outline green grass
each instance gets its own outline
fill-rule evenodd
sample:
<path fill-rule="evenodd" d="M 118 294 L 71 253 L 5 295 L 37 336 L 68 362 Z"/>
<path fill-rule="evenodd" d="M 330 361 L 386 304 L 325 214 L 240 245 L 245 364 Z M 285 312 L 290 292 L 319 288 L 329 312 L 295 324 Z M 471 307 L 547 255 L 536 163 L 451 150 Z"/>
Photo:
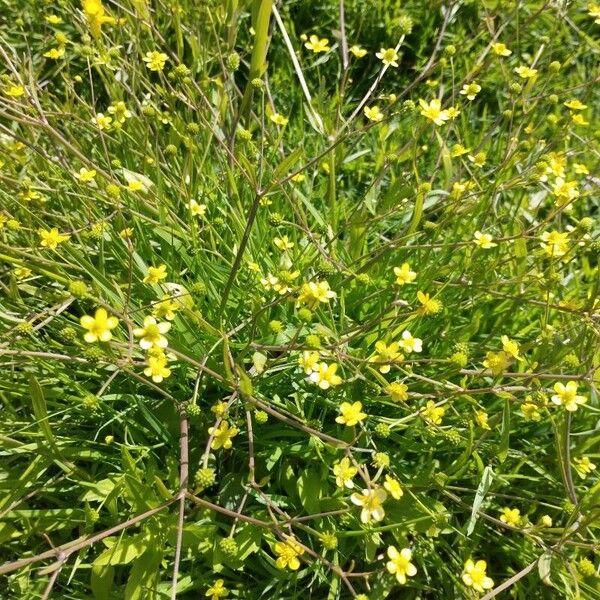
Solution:
<path fill-rule="evenodd" d="M 223 586 L 231 598 L 305 599 L 600 598 L 598 446 L 600 338 L 597 74 L 600 9 L 583 2 L 491 1 L 438 2 L 271 0 L 31 2 L 0 0 L 0 450 L 0 598 L 143 599 L 201 598 Z M 410 550 L 416 570 L 404 584 L 386 568 L 389 547 Z M 463 575 L 468 560 L 483 560 L 494 587 L 478 592 Z M 381 519 L 361 520 L 360 497 L 387 489 Z M 116 319 L 104 343 L 89 336 L 100 308 Z M 161 321 L 168 348 L 143 348 L 152 335 L 150 315 Z M 437 126 L 420 106 L 439 99 L 445 120 Z M 566 410 L 562 385 L 577 386 L 577 411 Z M 375 54 L 398 47 L 397 66 L 386 66 Z M 40 244 L 53 228 L 66 237 L 55 248 Z M 321 53 L 304 46 L 312 34 L 328 40 Z M 359 422 L 346 425 L 349 407 L 358 401 Z M 153 51 L 165 54 L 152 71 L 144 58 Z M 475 81 L 480 87 L 472 101 L 459 92 Z M 231 448 L 221 447 L 223 426 L 229 425 Z M 336 377 L 318 371 L 320 363 L 337 366 Z M 382 119 L 370 121 L 363 110 L 376 107 Z M 353 488 L 335 481 L 342 466 Z M 520 77 L 519 66 L 536 69 L 534 77 Z M 394 268 L 414 274 L 399 283 Z M 166 276 L 151 278 L 161 265 Z"/>

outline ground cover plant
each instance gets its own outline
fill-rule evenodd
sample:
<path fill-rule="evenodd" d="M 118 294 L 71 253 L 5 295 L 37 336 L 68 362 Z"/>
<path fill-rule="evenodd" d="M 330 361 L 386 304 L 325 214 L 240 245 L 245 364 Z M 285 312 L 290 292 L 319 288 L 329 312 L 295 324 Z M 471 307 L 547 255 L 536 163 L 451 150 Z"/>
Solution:
<path fill-rule="evenodd" d="M 600 4 L 577 1 L 440 0 L 171 0 L 0 0 L 0 521 L 0 597 L 26 599 L 298 599 L 600 598 L 599 367 L 598 86 Z"/>

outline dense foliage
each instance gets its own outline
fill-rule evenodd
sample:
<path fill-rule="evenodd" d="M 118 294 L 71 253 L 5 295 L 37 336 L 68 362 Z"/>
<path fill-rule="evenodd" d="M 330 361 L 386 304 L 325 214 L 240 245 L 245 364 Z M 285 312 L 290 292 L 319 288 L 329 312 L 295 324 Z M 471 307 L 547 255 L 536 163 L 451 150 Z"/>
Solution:
<path fill-rule="evenodd" d="M 600 4 L 577 1 L 497 0 L 202 0 L 0 0 L 0 451 L 0 597 L 26 599 L 301 599 L 600 598 L 600 485 L 595 464 L 600 456 L 600 340 L 598 86 Z"/>

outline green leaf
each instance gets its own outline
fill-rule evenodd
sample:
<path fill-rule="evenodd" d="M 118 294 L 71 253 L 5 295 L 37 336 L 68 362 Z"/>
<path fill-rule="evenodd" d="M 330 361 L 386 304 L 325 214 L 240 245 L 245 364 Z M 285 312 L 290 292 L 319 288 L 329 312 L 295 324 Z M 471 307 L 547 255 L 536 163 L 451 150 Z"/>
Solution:
<path fill-rule="evenodd" d="M 486 466 L 483 472 L 481 480 L 477 489 L 472 508 L 470 519 L 467 528 L 466 536 L 470 536 L 474 530 L 476 522 L 478 518 L 478 512 L 491 485 L 494 474 L 492 469 L 490 466 Z"/>
<path fill-rule="evenodd" d="M 118 565 L 127 564 L 143 554 L 147 547 L 147 539 L 141 536 L 137 536 L 129 538 L 124 538 L 120 540 L 99 555 L 93 563 L 94 568 L 107 565 Z"/>
<path fill-rule="evenodd" d="M 319 512 L 320 506 L 320 478 L 317 472 L 312 469 L 310 469 L 303 472 L 297 480 L 298 490 L 301 502 L 306 511 L 310 514 Z"/>
<path fill-rule="evenodd" d="M 154 600 L 156 597 L 156 588 L 157 584 L 160 580 L 160 565 L 162 560 L 163 554 L 158 548 L 150 548 L 134 563 L 125 589 L 124 600 Z"/>
<path fill-rule="evenodd" d="M 29 380 L 30 392 L 34 414 L 39 428 L 48 443 L 54 448 L 56 448 L 56 442 L 50 426 L 46 403 L 42 389 L 38 381 L 34 375 L 30 375 Z"/>

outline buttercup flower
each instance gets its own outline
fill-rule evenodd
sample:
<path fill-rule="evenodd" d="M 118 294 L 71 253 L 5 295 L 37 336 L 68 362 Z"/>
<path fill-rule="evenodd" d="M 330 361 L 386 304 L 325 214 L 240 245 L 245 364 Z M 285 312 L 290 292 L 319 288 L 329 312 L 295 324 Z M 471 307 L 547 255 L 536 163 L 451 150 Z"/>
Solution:
<path fill-rule="evenodd" d="M 288 538 L 287 540 L 278 542 L 273 546 L 278 557 L 276 561 L 276 565 L 279 569 L 283 569 L 287 567 L 291 570 L 294 571 L 298 570 L 300 566 L 300 560 L 297 558 L 304 553 L 304 549 L 292 538 Z"/>
<path fill-rule="evenodd" d="M 568 249 L 569 238 L 568 233 L 563 233 L 556 231 L 552 231 L 550 232 L 543 232 L 540 245 L 541 247 L 547 255 L 554 258 L 563 256 L 567 253 Z"/>
<path fill-rule="evenodd" d="M 436 425 L 440 425 L 443 417 L 446 411 L 446 409 L 442 406 L 436 407 L 434 400 L 429 400 L 426 405 L 426 407 L 421 409 L 421 414 L 426 421 L 430 424 Z"/>
<path fill-rule="evenodd" d="M 165 264 L 156 267 L 150 266 L 146 275 L 143 280 L 144 284 L 145 283 L 155 284 L 166 278 L 167 274 L 167 269 Z"/>
<path fill-rule="evenodd" d="M 360 519 L 362 523 L 367 523 L 373 520 L 378 521 L 382 521 L 385 515 L 383 504 L 387 498 L 387 494 L 384 489 L 378 488 L 363 489 L 361 494 L 357 493 L 351 494 L 351 500 L 353 504 L 362 507 Z"/>
<path fill-rule="evenodd" d="M 507 352 L 503 351 L 495 352 L 490 351 L 486 353 L 486 358 L 482 363 L 484 367 L 490 369 L 493 375 L 497 377 L 503 374 L 510 362 L 509 358 L 510 356 Z"/>
<path fill-rule="evenodd" d="M 307 49 L 311 50 L 315 53 L 319 53 L 326 52 L 330 50 L 329 44 L 329 40 L 326 38 L 320 38 L 316 35 L 312 34 L 308 41 L 304 44 Z"/>
<path fill-rule="evenodd" d="M 420 114 L 430 120 L 434 122 L 434 124 L 440 126 L 450 119 L 447 110 L 441 110 L 441 100 L 434 98 L 428 104 L 424 99 L 419 99 L 419 103 L 421 107 Z"/>
<path fill-rule="evenodd" d="M 564 406 L 567 411 L 572 412 L 576 411 L 579 405 L 586 403 L 587 399 L 585 396 L 579 395 L 577 394 L 578 384 L 574 381 L 570 381 L 565 385 L 560 382 L 555 383 L 554 387 L 555 395 L 551 395 L 551 400 L 555 405 Z"/>
<path fill-rule="evenodd" d="M 284 126 L 288 123 L 289 119 L 279 113 L 275 112 L 275 113 L 271 114 L 269 118 L 275 124 L 280 126 Z"/>
<path fill-rule="evenodd" d="M 365 106 L 363 111 L 367 119 L 374 122 L 380 122 L 384 116 L 377 105 L 371 107 Z"/>
<path fill-rule="evenodd" d="M 491 430 L 491 428 L 488 423 L 488 414 L 484 411 L 476 411 L 475 414 L 475 422 L 483 429 L 487 430 Z"/>
<path fill-rule="evenodd" d="M 520 526 L 522 522 L 522 518 L 520 515 L 520 511 L 518 508 L 514 508 L 504 507 L 500 516 L 500 520 L 505 523 L 512 526 L 516 527 Z"/>
<path fill-rule="evenodd" d="M 362 411 L 362 404 L 359 400 L 351 404 L 347 402 L 343 402 L 340 407 L 340 415 L 336 418 L 336 422 L 348 426 L 353 426 L 367 418 L 367 414 Z"/>
<path fill-rule="evenodd" d="M 462 575 L 462 579 L 465 584 L 480 593 L 492 588 L 494 584 L 493 580 L 486 575 L 486 571 L 487 565 L 485 561 L 479 560 L 475 562 L 469 558 L 464 565 L 464 570 Z"/>
<path fill-rule="evenodd" d="M 399 267 L 394 267 L 393 271 L 396 278 L 395 284 L 402 285 L 413 282 L 416 278 L 417 274 L 411 270 L 409 263 L 405 262 Z"/>
<path fill-rule="evenodd" d="M 109 317 L 105 308 L 98 308 L 95 313 L 94 317 L 85 315 L 80 318 L 80 325 L 88 331 L 84 335 L 84 340 L 90 344 L 97 341 L 106 342 L 112 340 L 112 334 L 111 330 L 118 326 L 118 319 L 113 316 Z"/>
<path fill-rule="evenodd" d="M 578 111 L 584 110 L 588 107 L 578 99 L 571 99 L 569 100 L 564 102 L 564 106 L 571 110 Z"/>
<path fill-rule="evenodd" d="M 532 78 L 536 76 L 538 72 L 536 69 L 521 65 L 521 66 L 515 68 L 514 70 L 521 78 L 526 79 Z"/>
<path fill-rule="evenodd" d="M 391 367 L 390 363 L 398 362 L 402 361 L 404 357 L 399 350 L 400 344 L 397 342 L 392 342 L 389 346 L 383 341 L 377 341 L 375 344 L 375 352 L 369 359 L 370 362 L 379 364 L 379 371 L 384 374 L 388 373 L 390 371 Z"/>
<path fill-rule="evenodd" d="M 493 237 L 489 234 L 483 233 L 477 230 L 474 234 L 474 243 L 478 246 L 483 249 L 489 249 L 497 246 L 497 244 L 493 242 Z"/>
<path fill-rule="evenodd" d="M 389 546 L 387 551 L 387 555 L 390 560 L 386 563 L 386 567 L 389 573 L 395 575 L 398 582 L 402 585 L 406 583 L 408 577 L 416 576 L 417 570 L 415 565 L 411 563 L 412 553 L 409 548 L 404 548 L 399 551 L 393 546 Z"/>
<path fill-rule="evenodd" d="M 596 470 L 597 466 L 591 462 L 590 458 L 586 456 L 578 457 L 573 459 L 574 467 L 578 475 L 583 479 L 584 479 L 595 470 Z"/>
<path fill-rule="evenodd" d="M 304 283 L 301 288 L 301 292 L 297 300 L 298 304 L 306 305 L 307 307 L 312 309 L 320 303 L 326 303 L 331 299 L 336 298 L 336 293 L 330 289 L 328 281 L 317 281 L 315 282 Z"/>
<path fill-rule="evenodd" d="M 391 395 L 393 401 L 397 402 L 400 401 L 406 401 L 408 398 L 408 392 L 407 394 L 408 387 L 406 384 L 399 382 L 394 382 L 387 385 L 386 392 Z"/>
<path fill-rule="evenodd" d="M 425 293 L 421 291 L 417 291 L 417 300 L 421 303 L 421 307 L 417 309 L 417 313 L 424 316 L 431 315 L 438 313 L 442 308 L 442 302 L 434 298 L 431 298 L 429 293 Z"/>
<path fill-rule="evenodd" d="M 142 349 L 147 350 L 154 347 L 165 349 L 168 345 L 168 342 L 166 338 L 163 334 L 169 331 L 171 327 L 171 322 L 158 322 L 153 316 L 147 316 L 144 320 L 144 326 L 141 328 L 135 328 L 133 332 L 135 336 L 140 338 L 140 345 Z"/>
<path fill-rule="evenodd" d="M 229 449 L 233 446 L 232 440 L 240 431 L 235 427 L 231 427 L 229 423 L 223 420 L 218 427 L 211 427 L 207 430 L 209 435 L 213 436 L 213 439 L 211 443 L 211 448 L 216 450 L 220 448 Z"/>
<path fill-rule="evenodd" d="M 386 474 L 384 485 L 384 487 L 394 499 L 399 500 L 403 495 L 403 491 L 400 484 L 397 480 Z"/>
<path fill-rule="evenodd" d="M 492 51 L 497 55 L 505 57 L 512 55 L 512 51 L 508 49 L 506 45 L 503 43 L 498 42 L 493 44 L 492 45 Z"/>
<path fill-rule="evenodd" d="M 162 352 L 149 355 L 147 362 L 148 366 L 144 370 L 145 375 L 152 378 L 152 381 L 156 383 L 160 383 L 171 375 L 171 370 L 167 366 L 168 360 L 166 355 Z"/>
<path fill-rule="evenodd" d="M 474 100 L 477 95 L 481 90 L 481 86 L 475 82 L 472 82 L 468 84 L 464 84 L 462 88 L 459 93 L 462 95 L 466 96 L 467 99 L 471 101 Z"/>
<path fill-rule="evenodd" d="M 328 365 L 324 362 L 321 362 L 318 366 L 316 365 L 309 377 L 311 381 L 319 385 L 320 388 L 325 390 L 332 386 L 338 385 L 342 383 L 341 377 L 335 374 L 339 366 L 335 363 Z"/>
<path fill-rule="evenodd" d="M 352 45 L 349 50 L 353 55 L 355 58 L 359 59 L 363 57 L 367 54 L 367 50 L 363 48 L 358 45 Z"/>
<path fill-rule="evenodd" d="M 413 337 L 409 330 L 405 330 L 402 334 L 402 338 L 399 343 L 399 346 L 405 351 L 409 353 L 414 352 L 420 353 L 422 350 L 422 339 Z"/>
<path fill-rule="evenodd" d="M 60 234 L 57 228 L 53 228 L 49 230 L 40 229 L 39 234 L 41 239 L 40 244 L 41 246 L 46 247 L 53 250 L 57 248 L 58 245 L 68 240 L 71 237 L 67 234 Z"/>
<path fill-rule="evenodd" d="M 393 67 L 398 67 L 398 60 L 399 56 L 394 48 L 389 48 L 387 49 L 381 48 L 381 50 L 376 53 L 376 57 L 382 61 L 385 66 L 389 65 Z"/>
<path fill-rule="evenodd" d="M 344 487 L 351 489 L 354 485 L 352 480 L 358 471 L 358 469 L 353 465 L 348 457 L 344 457 L 337 463 L 333 466 L 333 472 L 336 478 L 336 485 L 339 487 Z"/>
<path fill-rule="evenodd" d="M 220 598 L 224 598 L 229 595 L 229 591 L 224 585 L 224 579 L 217 579 L 212 586 L 208 588 L 205 594 L 206 597 L 211 597 L 215 600 L 219 600 Z"/>
<path fill-rule="evenodd" d="M 143 60 L 150 71 L 159 72 L 163 70 L 167 61 L 168 61 L 168 56 L 164 53 L 156 51 L 150 51 L 152 52 L 147 52 L 143 58 Z"/>
<path fill-rule="evenodd" d="M 318 352 L 305 351 L 304 350 L 298 361 L 303 370 L 304 370 L 305 374 L 310 375 L 314 370 L 318 370 L 319 366 L 319 362 L 320 358 Z"/>

